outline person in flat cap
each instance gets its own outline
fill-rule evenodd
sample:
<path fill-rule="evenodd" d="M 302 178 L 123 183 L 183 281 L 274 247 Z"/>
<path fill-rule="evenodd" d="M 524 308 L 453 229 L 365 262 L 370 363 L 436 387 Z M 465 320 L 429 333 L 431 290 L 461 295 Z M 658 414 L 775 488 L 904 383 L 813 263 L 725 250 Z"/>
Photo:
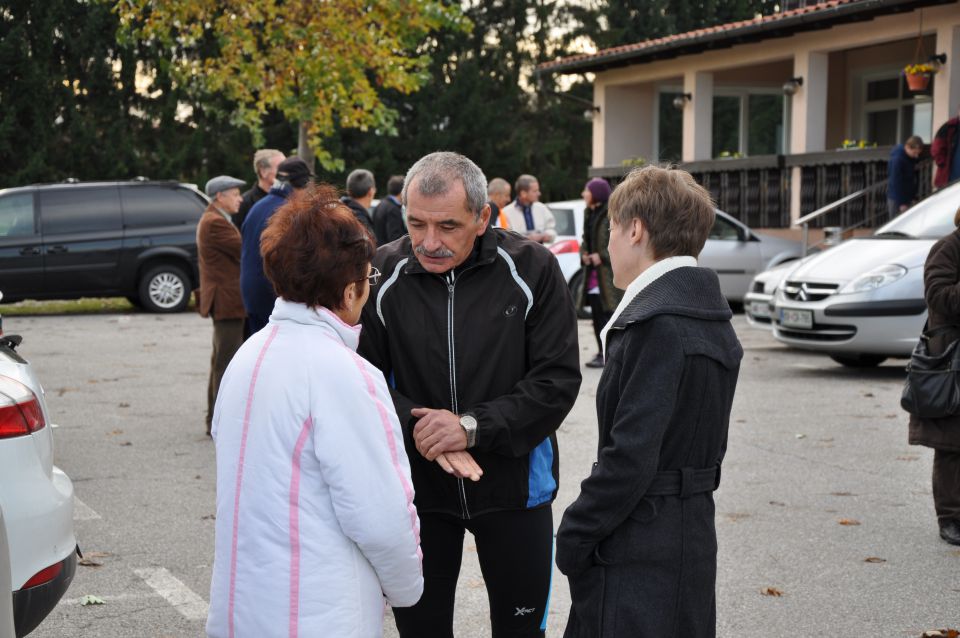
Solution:
<path fill-rule="evenodd" d="M 211 202 L 203 214 L 197 228 L 197 241 L 200 281 L 200 286 L 197 292 L 197 311 L 204 317 L 210 317 L 213 323 L 212 353 L 207 395 L 206 432 L 210 436 L 214 407 L 221 380 L 229 362 L 242 343 L 245 313 L 240 292 L 240 267 L 241 245 L 240 233 L 230 219 L 238 212 L 242 199 L 240 188 L 246 184 L 242 180 L 221 174 L 209 180 L 204 189 Z"/>
<path fill-rule="evenodd" d="M 601 332 L 620 302 L 623 292 L 614 286 L 610 258 L 607 248 L 610 235 L 607 203 L 611 193 L 611 186 L 603 178 L 594 178 L 586 183 L 582 195 L 586 205 L 580 254 L 583 267 L 583 286 L 578 295 L 577 308 L 590 307 L 598 349 L 596 356 L 584 365 L 593 368 L 601 368 L 605 365 L 601 341 Z"/>
<path fill-rule="evenodd" d="M 247 316 L 247 327 L 248 337 L 266 326 L 275 304 L 277 296 L 271 283 L 265 274 L 260 249 L 261 234 L 277 209 L 284 204 L 294 191 L 305 188 L 312 183 L 313 175 L 307 163 L 297 156 L 291 156 L 280 163 L 277 168 L 276 183 L 266 196 L 257 202 L 249 211 L 241 229 L 242 240 L 240 270 L 240 287 Z"/>

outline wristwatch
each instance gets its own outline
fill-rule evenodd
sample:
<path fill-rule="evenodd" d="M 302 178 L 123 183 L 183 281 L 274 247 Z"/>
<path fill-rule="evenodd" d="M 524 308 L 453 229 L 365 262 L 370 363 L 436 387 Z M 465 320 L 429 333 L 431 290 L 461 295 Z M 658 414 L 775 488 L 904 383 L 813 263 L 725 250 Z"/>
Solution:
<path fill-rule="evenodd" d="M 476 442 L 478 422 L 474 415 L 468 414 L 464 414 L 460 416 L 459 422 L 466 435 L 467 441 L 467 449 L 471 448 L 475 446 Z"/>

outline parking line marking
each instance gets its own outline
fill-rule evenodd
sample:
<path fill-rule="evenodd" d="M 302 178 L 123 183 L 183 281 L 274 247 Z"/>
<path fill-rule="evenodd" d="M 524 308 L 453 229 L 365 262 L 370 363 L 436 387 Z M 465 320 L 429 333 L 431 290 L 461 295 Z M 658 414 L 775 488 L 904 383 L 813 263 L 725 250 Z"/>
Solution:
<path fill-rule="evenodd" d="M 134 569 L 133 571 L 188 620 L 206 620 L 208 612 L 208 603 L 190 589 L 186 585 L 176 578 L 166 569 L 159 568 L 150 568 Z"/>
<path fill-rule="evenodd" d="M 128 594 L 108 595 L 98 596 L 107 603 L 134 600 L 140 600 L 157 597 L 157 593 L 140 593 L 138 594 Z M 79 605 L 83 602 L 83 597 L 76 598 L 62 599 L 57 604 L 67 606 L 74 605 Z"/>
<path fill-rule="evenodd" d="M 73 520 L 94 520 L 101 519 L 101 516 L 95 511 L 83 502 L 75 495 L 74 498 L 74 511 Z"/>

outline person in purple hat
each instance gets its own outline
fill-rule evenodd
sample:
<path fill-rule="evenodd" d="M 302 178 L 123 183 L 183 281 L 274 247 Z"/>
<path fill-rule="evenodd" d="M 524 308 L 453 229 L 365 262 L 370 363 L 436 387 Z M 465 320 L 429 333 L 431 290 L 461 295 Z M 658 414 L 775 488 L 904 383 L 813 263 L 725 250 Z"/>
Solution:
<path fill-rule="evenodd" d="M 605 365 L 601 342 L 601 332 L 622 298 L 623 292 L 614 286 L 609 254 L 607 248 L 609 237 L 609 222 L 607 212 L 607 203 L 611 193 L 611 186 L 603 178 L 594 178 L 586 183 L 582 196 L 586 204 L 582 241 L 580 247 L 581 260 L 584 267 L 584 285 L 577 301 L 577 308 L 587 306 L 591 309 L 594 330 L 599 352 L 592 360 L 586 363 L 586 367 L 601 368 Z"/>

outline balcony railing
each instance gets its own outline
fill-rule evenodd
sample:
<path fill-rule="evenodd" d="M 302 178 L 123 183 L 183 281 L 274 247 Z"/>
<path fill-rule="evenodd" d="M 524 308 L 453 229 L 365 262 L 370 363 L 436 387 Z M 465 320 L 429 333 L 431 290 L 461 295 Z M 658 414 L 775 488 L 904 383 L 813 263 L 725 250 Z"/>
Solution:
<path fill-rule="evenodd" d="M 805 215 L 875 183 L 886 181 L 887 165 L 892 146 L 878 148 L 842 150 L 806 154 L 765 156 L 692 162 L 682 164 L 713 196 L 720 209 L 755 228 L 789 228 L 792 174 L 795 167 L 800 168 L 800 214 Z M 885 188 L 880 188 L 835 208 L 812 222 L 812 226 L 875 227 L 888 221 Z M 931 161 L 921 161 L 918 166 L 918 198 L 926 197 L 931 191 Z M 630 172 L 631 166 L 591 167 L 589 175 L 618 179 Z"/>

